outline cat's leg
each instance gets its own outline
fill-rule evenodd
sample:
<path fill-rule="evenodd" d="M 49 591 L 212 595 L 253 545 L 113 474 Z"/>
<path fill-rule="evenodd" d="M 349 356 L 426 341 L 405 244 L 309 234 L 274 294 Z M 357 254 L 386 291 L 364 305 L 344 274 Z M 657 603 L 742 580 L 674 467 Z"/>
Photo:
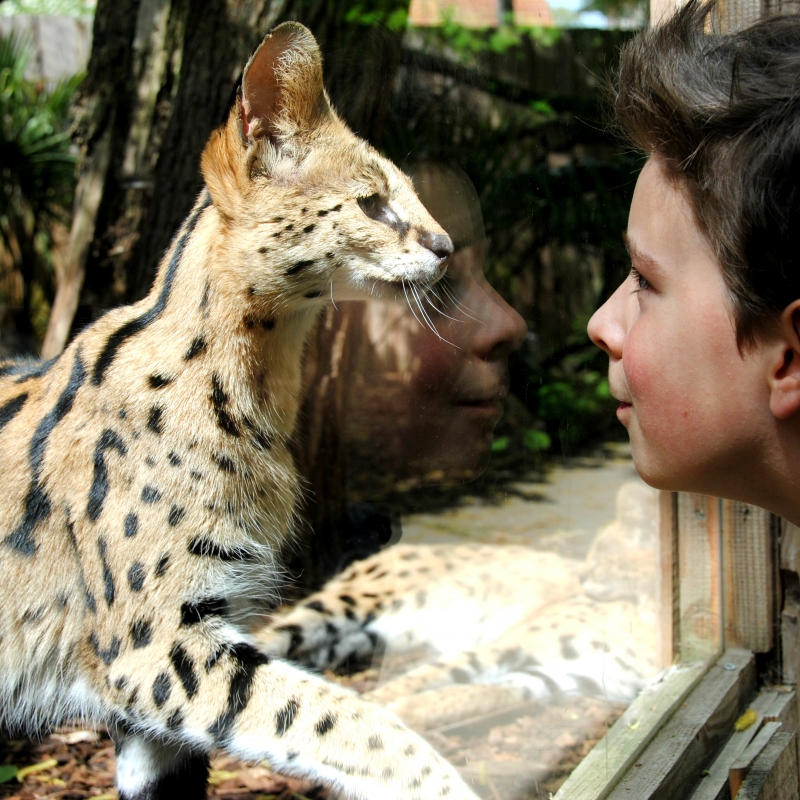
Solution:
<path fill-rule="evenodd" d="M 163 739 L 185 744 L 186 750 L 175 749 L 174 756 L 221 748 L 245 761 L 267 761 L 276 772 L 330 786 L 340 797 L 355 800 L 474 800 L 474 796 L 452 766 L 391 713 L 286 662 L 271 659 L 244 641 L 220 641 L 219 630 L 192 628 L 163 657 L 154 652 L 146 665 L 139 661 L 137 671 L 128 670 L 131 680 L 116 698 L 115 710 L 131 731 L 148 731 Z M 146 793 L 154 775 L 163 780 L 176 769 L 168 766 L 163 753 L 147 747 L 147 739 L 136 737 L 125 743 L 122 755 L 131 746 L 131 759 L 123 758 L 120 774 L 120 795 L 128 800 L 157 797 Z M 130 668 L 123 656 L 113 662 L 107 686 L 117 686 L 116 671 Z"/>
<path fill-rule="evenodd" d="M 142 734 L 124 732 L 118 729 L 113 732 L 116 757 L 116 777 L 120 800 L 205 800 L 209 768 L 208 753 L 194 751 L 180 745 Z"/>

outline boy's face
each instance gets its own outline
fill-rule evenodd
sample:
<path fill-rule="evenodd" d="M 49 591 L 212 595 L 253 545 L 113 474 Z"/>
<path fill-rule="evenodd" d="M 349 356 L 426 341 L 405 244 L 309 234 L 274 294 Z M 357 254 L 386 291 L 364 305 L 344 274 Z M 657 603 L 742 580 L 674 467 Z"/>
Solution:
<path fill-rule="evenodd" d="M 659 488 L 691 491 L 727 496 L 749 494 L 747 483 L 753 479 L 752 466 L 764 457 L 771 418 L 763 352 L 757 348 L 738 352 L 730 295 L 708 240 L 697 226 L 689 200 L 679 186 L 667 178 L 657 158 L 649 160 L 638 179 L 631 207 L 626 240 L 634 269 L 615 293 L 592 317 L 588 330 L 593 341 L 610 355 L 610 390 L 620 404 L 617 415 L 629 432 L 635 466 L 645 481 Z"/>

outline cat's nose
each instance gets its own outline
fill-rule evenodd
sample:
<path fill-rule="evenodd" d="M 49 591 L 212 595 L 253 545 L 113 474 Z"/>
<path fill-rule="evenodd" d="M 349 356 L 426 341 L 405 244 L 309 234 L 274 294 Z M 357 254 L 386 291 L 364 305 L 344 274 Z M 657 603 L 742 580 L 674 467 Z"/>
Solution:
<path fill-rule="evenodd" d="M 435 234 L 424 231 L 419 234 L 418 240 L 420 245 L 434 253 L 439 259 L 444 260 L 448 258 L 453 252 L 453 244 L 451 238 L 445 234 Z"/>

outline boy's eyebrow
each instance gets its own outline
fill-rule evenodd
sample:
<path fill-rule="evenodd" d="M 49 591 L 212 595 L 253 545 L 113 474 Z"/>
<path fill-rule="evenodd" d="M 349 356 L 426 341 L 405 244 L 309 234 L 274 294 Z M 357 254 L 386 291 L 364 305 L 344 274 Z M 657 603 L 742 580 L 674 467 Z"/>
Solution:
<path fill-rule="evenodd" d="M 623 242 L 629 255 L 632 260 L 656 269 L 660 269 L 661 265 L 652 257 L 640 251 L 630 237 L 626 231 L 622 235 Z"/>

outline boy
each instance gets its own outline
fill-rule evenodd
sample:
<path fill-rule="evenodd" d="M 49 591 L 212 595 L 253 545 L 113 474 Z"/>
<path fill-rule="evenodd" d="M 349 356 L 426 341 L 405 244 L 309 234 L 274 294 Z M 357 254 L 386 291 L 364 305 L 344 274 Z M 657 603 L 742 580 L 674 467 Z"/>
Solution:
<path fill-rule="evenodd" d="M 723 36 L 703 33 L 711 5 L 692 0 L 667 23 L 637 36 L 624 50 L 613 100 L 616 119 L 629 141 L 649 156 L 633 194 L 626 240 L 632 263 L 630 275 L 591 319 L 588 330 L 592 340 L 609 354 L 611 392 L 620 402 L 617 415 L 629 432 L 635 466 L 645 481 L 658 488 L 704 493 L 758 504 L 800 525 L 800 15 L 767 19 L 739 33 Z"/>

